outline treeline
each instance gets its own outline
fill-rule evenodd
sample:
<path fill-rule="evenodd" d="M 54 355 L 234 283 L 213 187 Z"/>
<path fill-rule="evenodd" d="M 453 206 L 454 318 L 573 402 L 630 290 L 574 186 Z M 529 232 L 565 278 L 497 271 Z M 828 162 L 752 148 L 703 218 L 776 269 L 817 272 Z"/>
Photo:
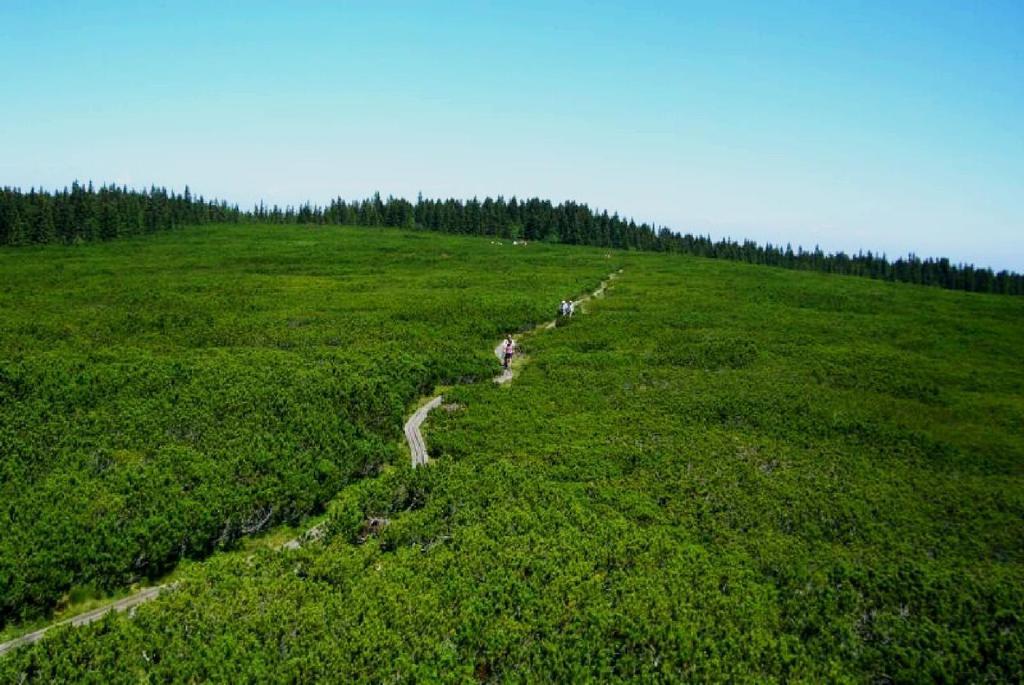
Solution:
<path fill-rule="evenodd" d="M 936 286 L 948 289 L 1024 296 L 1024 274 L 952 263 L 949 259 L 922 259 L 913 254 L 893 260 L 871 252 L 853 254 L 768 245 L 677 233 L 665 227 L 642 223 L 571 201 L 554 205 L 550 200 L 506 198 L 432 200 L 418 197 L 416 203 L 400 198 L 379 196 L 349 203 L 339 198 L 324 206 L 307 203 L 297 207 L 259 204 L 250 211 L 242 211 L 237 206 L 193 196 L 188 188 L 180 195 L 155 186 L 146 192 L 108 185 L 98 189 L 77 184 L 58 192 L 4 188 L 0 192 L 0 245 L 95 240 L 166 230 L 180 225 L 250 221 L 287 224 L 391 226 L 464 234 L 629 249 L 674 252 L 793 269 L 817 271 Z"/>
<path fill-rule="evenodd" d="M 111 185 L 96 189 L 91 183 L 84 185 L 73 183 L 71 187 L 54 192 L 31 189 L 26 193 L 19 189 L 7 187 L 0 189 L 0 244 L 13 245 L 56 242 L 70 243 L 110 239 L 167 230 L 180 226 L 210 223 L 236 222 L 245 216 L 238 207 L 193 196 L 188 187 L 180 195 L 155 186 L 145 192 Z"/>

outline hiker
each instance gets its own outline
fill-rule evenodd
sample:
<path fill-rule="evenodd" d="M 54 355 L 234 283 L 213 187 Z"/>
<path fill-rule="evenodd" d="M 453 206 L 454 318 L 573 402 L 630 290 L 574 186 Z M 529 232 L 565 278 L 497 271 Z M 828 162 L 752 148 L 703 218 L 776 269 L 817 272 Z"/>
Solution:
<path fill-rule="evenodd" d="M 575 301 L 569 300 L 566 304 L 567 316 L 572 317 L 574 313 L 575 309 Z"/>
<path fill-rule="evenodd" d="M 568 305 L 567 301 L 563 299 L 560 304 L 559 309 L 559 314 L 564 317 L 568 315 Z"/>
<path fill-rule="evenodd" d="M 505 339 L 503 349 L 503 366 L 507 371 L 510 367 L 511 362 L 515 349 L 515 343 L 510 334 L 508 334 Z"/>

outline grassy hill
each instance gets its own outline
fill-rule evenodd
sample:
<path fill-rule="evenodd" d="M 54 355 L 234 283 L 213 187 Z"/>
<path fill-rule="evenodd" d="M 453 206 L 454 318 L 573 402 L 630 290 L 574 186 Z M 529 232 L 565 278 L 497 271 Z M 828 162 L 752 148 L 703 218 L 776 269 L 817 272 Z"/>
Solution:
<path fill-rule="evenodd" d="M 6 616 L 30 615 L 78 584 L 113 587 L 189 556 L 176 589 L 136 613 L 55 636 L 0 661 L 0 679 L 239 681 L 595 680 L 1012 681 L 1024 678 L 1024 352 L 1024 301 L 682 257 L 604 251 L 375 230 L 251 227 L 205 230 L 102 245 L 0 251 L 4 281 L 0 418 L 4 511 L 0 572 Z M 619 265 L 624 273 L 586 315 L 526 339 L 519 376 L 505 388 L 485 381 L 496 364 L 488 351 L 503 331 L 547 319 L 559 298 L 587 289 Z M 252 521 L 294 522 L 332 499 L 325 542 L 287 553 L 259 547 L 225 552 Z M 445 391 L 451 410 L 434 412 L 425 426 L 434 464 L 412 471 L 397 441 L 402 415 L 434 383 L 470 378 Z M 382 531 L 367 530 L 368 517 L 388 518 Z M 138 554 L 160 563 L 137 569 Z"/>

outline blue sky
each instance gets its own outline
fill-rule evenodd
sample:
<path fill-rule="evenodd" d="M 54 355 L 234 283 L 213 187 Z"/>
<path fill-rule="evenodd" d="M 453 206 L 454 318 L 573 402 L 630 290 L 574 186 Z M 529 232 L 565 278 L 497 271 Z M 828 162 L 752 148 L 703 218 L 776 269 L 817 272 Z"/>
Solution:
<path fill-rule="evenodd" d="M 937 255 L 1024 271 L 1024 2 L 844 2 L 698 3 L 522 2 L 64 3 L 15 1 L 0 3 L 0 185 L 58 187 L 75 179 L 192 189 L 249 206 L 256 201 L 291 203 L 384 194 L 470 197 L 496 194 L 574 199 L 684 231 L 836 249 Z"/>

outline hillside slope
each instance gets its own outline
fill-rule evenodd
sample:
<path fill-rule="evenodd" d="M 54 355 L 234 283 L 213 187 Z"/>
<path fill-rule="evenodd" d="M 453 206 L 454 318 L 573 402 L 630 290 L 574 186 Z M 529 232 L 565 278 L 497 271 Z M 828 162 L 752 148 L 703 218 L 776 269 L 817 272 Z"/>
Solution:
<path fill-rule="evenodd" d="M 39 615 L 52 606 L 162 574 L 184 558 L 199 558 L 277 523 L 295 523 L 318 510 L 346 483 L 371 473 L 394 458 L 406 404 L 439 381 L 490 373 L 487 345 L 508 327 L 546 318 L 561 295 L 597 283 L 609 268 L 604 252 L 495 243 L 391 230 L 241 226 L 202 229 L 71 248 L 51 247 L 0 251 L 4 288 L 0 298 L 0 451 L 0 530 L 0 622 Z"/>
<path fill-rule="evenodd" d="M 220 554 L 186 569 L 176 590 L 139 609 L 135 618 L 115 617 L 76 632 L 63 631 L 0 662 L 0 678 L 136 680 L 413 681 L 634 679 L 851 681 L 1020 680 L 1024 675 L 1024 432 L 1024 302 L 674 256 L 622 255 L 625 272 L 587 314 L 528 340 L 517 381 L 504 387 L 486 382 L 446 389 L 453 411 L 435 411 L 424 425 L 432 465 L 413 470 L 403 458 L 377 475 L 343 487 L 330 507 L 330 530 L 323 543 L 286 554 L 267 550 Z M 364 525 L 369 517 L 390 521 L 383 529 Z"/>

